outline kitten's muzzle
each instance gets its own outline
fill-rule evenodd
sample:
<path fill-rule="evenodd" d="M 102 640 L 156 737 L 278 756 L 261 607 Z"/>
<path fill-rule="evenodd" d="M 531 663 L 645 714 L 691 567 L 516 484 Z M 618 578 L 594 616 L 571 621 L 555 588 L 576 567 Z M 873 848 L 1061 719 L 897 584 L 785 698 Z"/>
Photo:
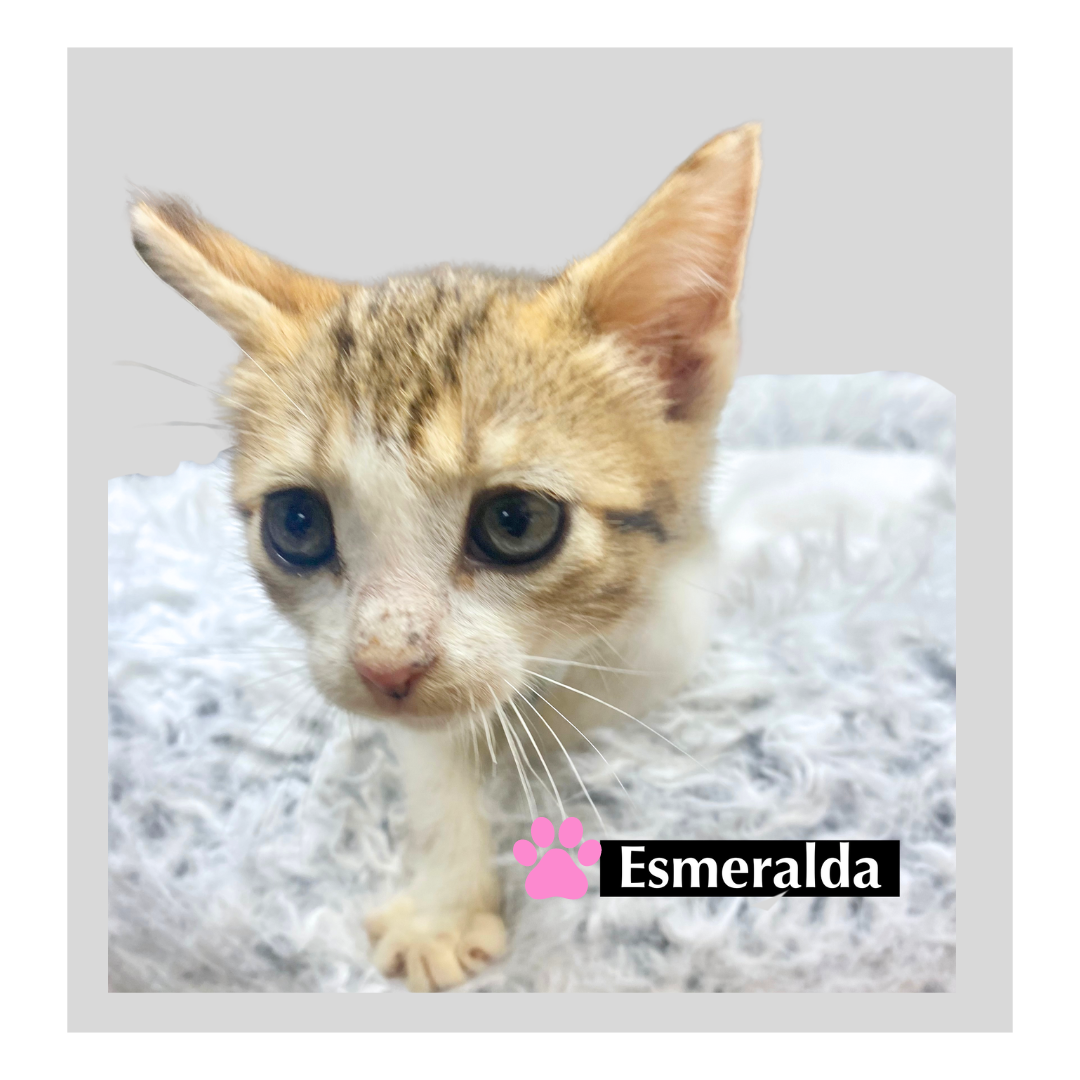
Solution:
<path fill-rule="evenodd" d="M 414 686 L 434 664 L 434 658 L 425 658 L 402 664 L 365 663 L 362 656 L 356 655 L 353 661 L 355 670 L 366 685 L 378 695 L 383 694 L 398 701 L 406 698 Z"/>

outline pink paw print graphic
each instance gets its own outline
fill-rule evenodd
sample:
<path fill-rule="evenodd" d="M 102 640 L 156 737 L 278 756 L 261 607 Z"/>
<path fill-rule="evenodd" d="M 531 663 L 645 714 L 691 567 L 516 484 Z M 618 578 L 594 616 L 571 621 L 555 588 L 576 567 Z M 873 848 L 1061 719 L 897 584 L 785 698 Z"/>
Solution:
<path fill-rule="evenodd" d="M 568 851 L 553 847 L 544 853 L 539 862 L 527 876 L 525 886 L 527 894 L 534 899 L 557 897 L 576 899 L 584 896 L 588 887 L 587 879 Z M 559 842 L 567 849 L 575 848 L 581 841 L 584 830 L 579 819 L 572 817 L 564 820 L 559 829 Z M 546 847 L 553 844 L 555 832 L 552 822 L 545 817 L 538 817 L 532 822 L 531 835 L 537 846 Z M 523 839 L 516 842 L 513 849 L 514 858 L 523 866 L 530 866 L 537 860 L 538 850 L 527 840 Z M 601 846 L 598 841 L 590 839 L 581 844 L 577 857 L 582 866 L 592 866 L 601 856 Z"/>

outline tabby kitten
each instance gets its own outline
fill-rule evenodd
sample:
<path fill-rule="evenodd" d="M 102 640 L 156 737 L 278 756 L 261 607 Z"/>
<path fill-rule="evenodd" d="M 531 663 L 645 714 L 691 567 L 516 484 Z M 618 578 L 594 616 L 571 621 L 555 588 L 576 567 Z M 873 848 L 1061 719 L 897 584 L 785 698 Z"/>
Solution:
<path fill-rule="evenodd" d="M 736 309 L 759 174 L 759 128 L 748 125 L 718 136 L 693 154 L 601 250 L 545 281 L 450 266 L 369 286 L 334 282 L 294 270 L 208 224 L 180 200 L 142 198 L 130 208 L 135 247 L 154 271 L 229 332 L 242 349 L 225 399 L 236 441 L 232 493 L 245 522 L 251 563 L 274 603 L 306 636 L 311 675 L 326 699 L 347 710 L 389 719 L 409 803 L 411 879 L 403 895 L 366 920 L 375 965 L 387 975 L 403 972 L 410 990 L 452 988 L 505 951 L 506 938 L 473 750 L 495 748 L 498 730 L 519 771 L 527 740 L 570 736 L 591 724 L 644 710 L 677 687 L 703 649 L 707 593 L 689 583 L 704 580 L 712 554 L 701 499 L 718 415 L 733 378 L 737 350 Z"/>

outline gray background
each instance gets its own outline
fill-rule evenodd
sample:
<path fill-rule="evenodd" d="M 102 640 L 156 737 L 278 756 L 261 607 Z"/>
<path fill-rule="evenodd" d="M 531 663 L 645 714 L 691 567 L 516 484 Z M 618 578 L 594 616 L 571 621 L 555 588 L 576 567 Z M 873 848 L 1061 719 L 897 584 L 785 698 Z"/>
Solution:
<path fill-rule="evenodd" d="M 227 431 L 155 424 L 216 422 L 211 394 L 139 368 L 113 366 L 115 361 L 138 361 L 213 387 L 238 353 L 228 336 L 156 278 L 131 247 L 125 216 L 126 192 L 135 185 L 187 196 L 213 221 L 255 246 L 308 271 L 362 281 L 447 260 L 551 271 L 601 245 L 685 157 L 717 132 L 755 118 L 763 123 L 764 171 L 743 296 L 744 344 L 741 373 L 907 370 L 940 377 L 943 362 L 966 356 L 988 364 L 1007 329 L 1008 311 L 994 304 L 1009 276 L 1009 94 L 1007 52 L 943 51 L 362 51 L 137 51 L 72 53 L 70 132 L 71 393 L 75 402 L 92 393 L 101 404 L 79 452 L 92 454 L 96 476 L 171 473 L 179 460 L 209 461 L 228 444 Z"/>
<path fill-rule="evenodd" d="M 248 51 L 73 50 L 69 62 L 70 612 L 71 1027 L 75 1028 L 236 1029 L 539 1028 L 616 1029 L 1004 1029 L 1011 1023 L 1010 569 L 1011 485 L 1011 53 L 1007 50 Z M 551 269 L 598 247 L 690 151 L 717 132 L 752 118 L 763 122 L 764 175 L 745 284 L 743 373 L 908 370 L 928 375 L 958 394 L 964 522 L 959 561 L 960 631 L 965 669 L 979 677 L 960 686 L 961 718 L 978 718 L 979 739 L 961 741 L 958 994 L 854 997 L 743 996 L 572 1000 L 453 995 L 423 1000 L 393 995 L 344 1000 L 263 997 L 133 996 L 105 994 L 102 704 L 105 699 L 103 568 L 105 564 L 103 479 L 123 473 L 169 473 L 180 459 L 208 461 L 225 445 L 224 433 L 204 428 L 147 426 L 167 421 L 214 422 L 210 395 L 115 360 L 136 360 L 212 385 L 236 354 L 227 336 L 155 278 L 129 246 L 124 195 L 135 184 L 189 196 L 216 224 L 305 270 L 361 280 L 447 259 Z"/>

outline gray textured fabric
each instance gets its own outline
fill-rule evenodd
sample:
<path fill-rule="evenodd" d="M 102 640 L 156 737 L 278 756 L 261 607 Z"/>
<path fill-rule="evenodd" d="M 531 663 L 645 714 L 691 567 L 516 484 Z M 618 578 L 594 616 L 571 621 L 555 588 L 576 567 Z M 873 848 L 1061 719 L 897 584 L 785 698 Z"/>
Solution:
<path fill-rule="evenodd" d="M 751 376 L 736 383 L 720 429 L 725 450 L 712 495 L 726 558 L 718 569 L 713 645 L 689 686 L 645 720 L 704 764 L 704 769 L 631 721 L 599 732 L 593 740 L 629 790 L 633 806 L 596 753 L 578 750 L 574 760 L 612 836 L 684 838 L 900 838 L 902 867 L 900 899 L 784 898 L 768 908 L 746 899 L 599 898 L 594 885 L 583 900 L 531 900 L 511 851 L 530 826 L 514 769 L 501 769 L 488 789 L 511 943 L 509 955 L 459 991 L 950 991 L 954 985 L 954 398 L 917 376 L 880 373 L 862 376 Z M 335 712 L 319 701 L 304 674 L 298 639 L 271 610 L 244 562 L 224 488 L 227 460 L 208 466 L 183 465 L 168 478 L 125 477 L 110 484 L 110 986 L 116 991 L 401 991 L 370 968 L 359 916 L 398 884 L 405 822 L 401 784 L 380 723 Z M 604 838 L 566 761 L 551 761 L 554 777 L 588 837 Z"/>

